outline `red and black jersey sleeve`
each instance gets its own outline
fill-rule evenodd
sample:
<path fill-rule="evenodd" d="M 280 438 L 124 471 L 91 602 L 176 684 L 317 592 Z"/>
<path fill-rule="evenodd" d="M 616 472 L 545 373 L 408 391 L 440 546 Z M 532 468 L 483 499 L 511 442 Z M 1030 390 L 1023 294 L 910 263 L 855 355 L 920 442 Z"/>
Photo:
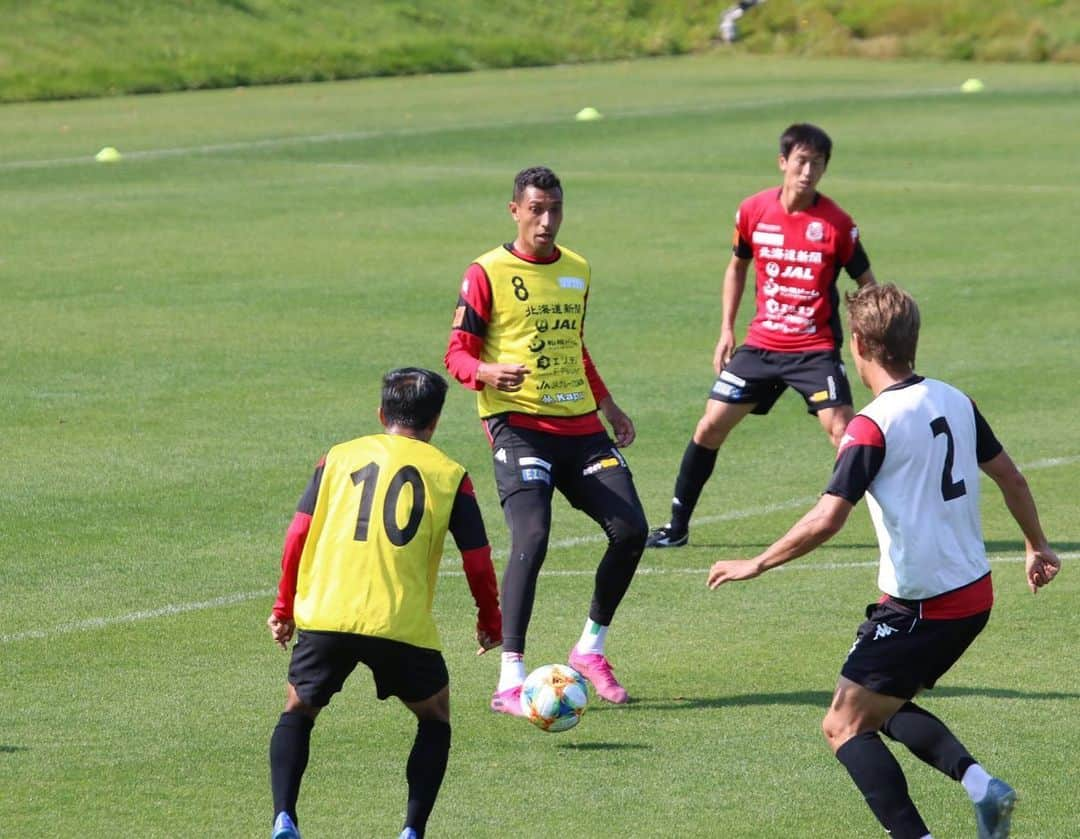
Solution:
<path fill-rule="evenodd" d="M 856 279 L 866 273 L 870 268 L 870 260 L 864 249 L 861 240 L 856 240 L 852 254 L 843 267 L 851 278 Z"/>
<path fill-rule="evenodd" d="M 444 362 L 449 373 L 462 384 L 474 390 L 481 390 L 484 384 L 475 378 L 492 309 L 492 292 L 489 278 L 483 268 L 474 262 L 468 267 L 463 278 Z"/>
<path fill-rule="evenodd" d="M 861 414 L 855 416 L 847 427 L 840 444 L 832 476 L 825 493 L 841 497 L 853 504 L 858 504 L 881 467 L 886 452 L 884 435 L 878 425 L 871 419 Z"/>
<path fill-rule="evenodd" d="M 978 409 L 977 405 L 972 400 L 976 429 L 976 454 L 977 460 L 980 464 L 988 462 L 1003 451 L 1003 446 L 998 439 L 987 421 Z"/>
<path fill-rule="evenodd" d="M 305 546 L 325 466 L 325 457 L 318 464 L 312 478 L 300 499 L 297 509 L 286 533 L 282 554 L 281 569 L 277 598 L 272 609 L 274 616 L 281 620 L 288 620 L 292 618 L 300 560 Z"/>
<path fill-rule="evenodd" d="M 462 480 L 451 514 L 449 529 L 462 556 L 463 568 L 478 611 L 477 628 L 492 638 L 501 639 L 502 633 L 497 584 L 488 541 L 484 524 L 471 479 L 466 474 Z"/>

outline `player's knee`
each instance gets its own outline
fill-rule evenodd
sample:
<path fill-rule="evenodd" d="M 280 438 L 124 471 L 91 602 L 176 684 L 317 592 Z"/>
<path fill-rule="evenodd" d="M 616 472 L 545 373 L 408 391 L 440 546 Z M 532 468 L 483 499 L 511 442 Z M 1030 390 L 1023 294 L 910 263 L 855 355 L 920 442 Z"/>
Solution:
<path fill-rule="evenodd" d="M 643 515 L 629 518 L 619 518 L 612 522 L 609 534 L 614 544 L 624 548 L 629 552 L 639 554 L 643 551 L 648 532 L 648 527 L 645 519 Z"/>
<path fill-rule="evenodd" d="M 821 723 L 822 732 L 834 753 L 853 735 L 849 727 L 844 721 L 831 711 L 826 714 Z"/>
<path fill-rule="evenodd" d="M 707 412 L 699 421 L 695 429 L 693 440 L 697 445 L 713 449 L 718 448 L 723 442 L 727 434 L 727 430 L 723 425 L 712 418 Z"/>

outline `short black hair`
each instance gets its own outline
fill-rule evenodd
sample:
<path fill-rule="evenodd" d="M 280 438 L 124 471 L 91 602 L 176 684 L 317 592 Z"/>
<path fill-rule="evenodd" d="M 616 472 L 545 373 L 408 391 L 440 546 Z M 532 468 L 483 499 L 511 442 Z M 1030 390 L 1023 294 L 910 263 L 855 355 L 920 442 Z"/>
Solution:
<path fill-rule="evenodd" d="M 416 430 L 428 428 L 440 416 L 448 388 L 447 380 L 431 370 L 415 367 L 393 369 L 382 378 L 381 408 L 386 426 L 395 425 Z"/>
<path fill-rule="evenodd" d="M 533 187 L 545 191 L 562 190 L 561 183 L 557 175 L 549 167 L 537 166 L 524 169 L 517 173 L 514 180 L 513 201 L 518 202 L 528 187 Z"/>
<path fill-rule="evenodd" d="M 800 146 L 808 148 L 814 152 L 823 154 L 827 165 L 831 157 L 832 141 L 826 132 L 817 126 L 806 123 L 796 123 L 788 127 L 780 137 L 780 154 L 786 159 L 795 147 Z"/>

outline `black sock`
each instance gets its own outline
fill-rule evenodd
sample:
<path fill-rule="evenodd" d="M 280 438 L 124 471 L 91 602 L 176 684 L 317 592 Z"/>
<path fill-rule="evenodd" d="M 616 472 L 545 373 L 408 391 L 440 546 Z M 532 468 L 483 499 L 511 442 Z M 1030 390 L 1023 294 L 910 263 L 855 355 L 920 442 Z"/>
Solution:
<path fill-rule="evenodd" d="M 310 740 L 314 719 L 297 712 L 282 713 L 271 737 L 269 753 L 272 797 L 274 804 L 274 815 L 285 810 L 297 824 L 296 807 L 302 777 L 308 763 Z"/>
<path fill-rule="evenodd" d="M 684 453 L 675 485 L 670 524 L 673 530 L 680 532 L 687 531 L 691 516 L 706 483 L 712 474 L 719 450 L 706 448 L 696 444 L 691 438 Z"/>
<path fill-rule="evenodd" d="M 423 720 L 418 722 L 416 737 L 407 763 L 408 799 L 405 827 L 412 827 L 422 839 L 428 819 L 436 800 L 447 766 L 451 742 L 451 727 L 449 723 L 435 720 Z"/>
<path fill-rule="evenodd" d="M 850 739 L 837 750 L 836 757 L 844 765 L 875 816 L 893 839 L 918 839 L 930 833 L 909 796 L 906 779 L 899 764 L 876 732 L 866 732 Z"/>
<path fill-rule="evenodd" d="M 909 701 L 887 721 L 881 730 L 892 739 L 904 744 L 914 755 L 955 780 L 959 781 L 967 769 L 977 762 L 943 722 L 927 711 Z"/>

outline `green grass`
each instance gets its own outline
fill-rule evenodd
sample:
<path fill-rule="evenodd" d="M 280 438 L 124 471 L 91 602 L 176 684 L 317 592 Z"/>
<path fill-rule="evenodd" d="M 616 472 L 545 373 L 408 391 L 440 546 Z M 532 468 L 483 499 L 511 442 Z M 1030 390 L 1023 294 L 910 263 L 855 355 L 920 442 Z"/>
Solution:
<path fill-rule="evenodd" d="M 294 0 L 180 0 L 170 2 L 71 0 L 0 0 L 0 102 L 58 99 L 183 90 L 559 64 L 703 52 L 715 46 L 720 16 L 729 4 L 686 0 L 555 0 L 542 4 L 513 0 L 372 0 L 359 5 L 345 0 L 299 3 Z M 1080 0 L 949 0 L 864 0 L 855 4 L 832 0 L 774 0 L 741 19 L 739 45 L 718 44 L 724 52 L 875 57 L 1075 62 L 1080 60 Z"/>
<path fill-rule="evenodd" d="M 923 306 L 920 370 L 968 390 L 1029 475 L 1050 537 L 1068 559 L 1060 579 L 1036 598 L 1022 588 L 1018 532 L 989 486 L 983 514 L 999 597 L 989 629 L 925 704 L 949 721 L 978 757 L 1021 790 L 1016 835 L 1052 839 L 1075 833 L 1070 745 L 1080 740 L 1075 509 L 1078 480 L 1075 274 L 1080 248 L 1070 230 L 1080 184 L 1076 77 L 1068 68 L 711 57 L 3 107 L 0 134 L 5 212 L 0 219 L 0 418 L 6 479 L 0 491 L 0 538 L 4 559 L 4 732 L 0 739 L 0 832 L 16 836 L 173 836 L 180 825 L 225 838 L 264 836 L 270 818 L 265 749 L 282 701 L 286 661 L 264 632 L 284 529 L 313 464 L 331 443 L 374 430 L 379 374 L 397 364 L 440 366 L 460 273 L 471 258 L 513 234 L 504 206 L 515 170 L 542 161 L 563 175 L 568 208 L 561 239 L 594 263 L 588 346 L 617 399 L 636 421 L 640 438 L 628 452 L 650 518 L 663 521 L 677 462 L 707 393 L 733 209 L 743 195 L 776 182 L 775 137 L 793 119 L 819 121 L 837 141 L 823 189 L 856 216 L 878 277 L 909 287 Z M 431 826 L 431 836 L 482 837 L 567 832 L 585 836 L 877 836 L 876 823 L 819 735 L 819 721 L 864 604 L 874 597 L 874 537 L 864 512 L 818 553 L 753 583 L 707 592 L 704 572 L 715 558 L 750 554 L 781 533 L 825 485 L 832 453 L 816 424 L 790 395 L 765 419 L 750 419 L 733 434 L 703 499 L 689 549 L 648 555 L 613 628 L 608 650 L 637 701 L 625 708 L 594 706 L 574 732 L 549 736 L 485 710 L 498 662 L 472 656 L 470 599 L 451 548 L 436 605 L 452 676 L 455 732 L 451 768 Z M 402 707 L 374 701 L 370 677 L 358 674 L 319 721 L 301 805 L 307 837 L 395 835 L 403 809 L 403 765 L 413 726 Z M 595 526 L 560 502 L 530 638 L 529 664 L 561 660 L 583 623 L 600 542 Z M 472 470 L 501 567 L 507 543 L 471 394 L 454 388 L 436 441 Z M 971 835 L 970 808 L 960 788 L 902 754 L 914 795 L 937 837 Z M 599 123 L 575 124 L 571 115 L 587 104 L 606 114 Z M 101 145 L 121 148 L 119 165 L 92 162 Z M 983 95 L 958 93 L 968 74 L 987 82 Z"/>

